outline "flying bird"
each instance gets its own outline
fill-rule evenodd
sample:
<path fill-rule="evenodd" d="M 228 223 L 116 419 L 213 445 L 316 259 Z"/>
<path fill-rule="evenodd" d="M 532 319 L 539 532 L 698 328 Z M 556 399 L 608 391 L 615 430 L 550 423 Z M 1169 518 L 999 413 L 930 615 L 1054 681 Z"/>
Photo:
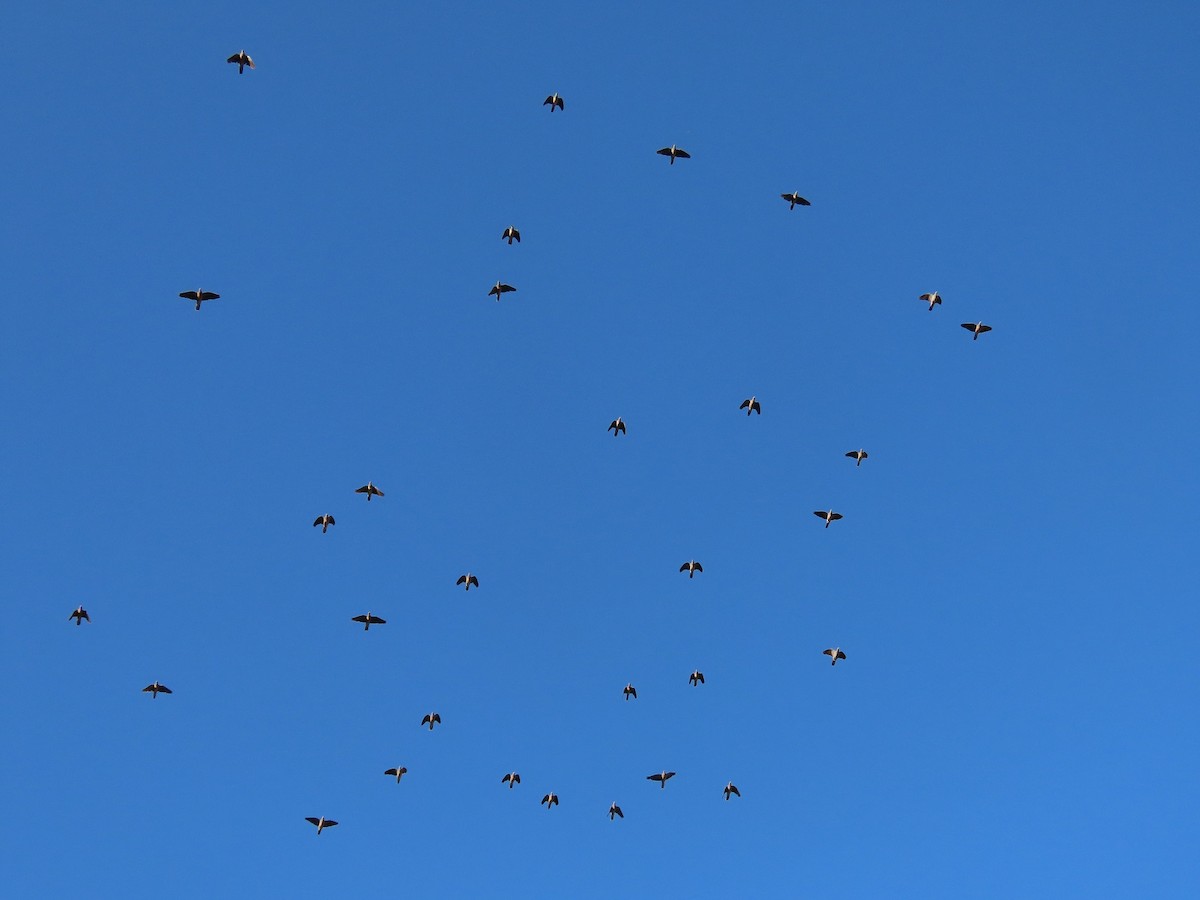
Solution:
<path fill-rule="evenodd" d="M 159 693 L 170 694 L 174 692 L 172 690 L 156 681 L 142 689 L 142 692 L 150 692 L 152 695 L 152 699 L 156 699 Z"/>
<path fill-rule="evenodd" d="M 199 290 L 182 292 L 178 295 L 182 298 L 194 301 L 196 310 L 200 310 L 202 302 L 219 299 L 220 295 L 213 292 Z"/>
<path fill-rule="evenodd" d="M 519 244 L 521 240 L 520 233 L 515 227 L 510 225 L 502 234 L 502 239 L 506 239 L 510 247 L 515 239 Z"/>
<path fill-rule="evenodd" d="M 440 715 L 436 712 L 425 714 L 421 722 L 421 726 L 428 724 L 430 731 L 433 731 L 435 724 L 440 724 L 442 721 Z"/>
<path fill-rule="evenodd" d="M 748 418 L 754 411 L 760 415 L 761 415 L 761 405 L 754 395 L 746 400 L 740 405 L 739 409 L 746 409 Z"/>
<path fill-rule="evenodd" d="M 702 566 L 694 560 L 690 560 L 682 565 L 679 570 L 681 573 L 687 571 L 689 575 L 689 578 L 693 578 L 696 572 L 703 572 Z"/>
<path fill-rule="evenodd" d="M 689 677 L 689 684 L 692 686 L 697 686 L 705 683 L 704 674 L 698 670 L 694 670 Z"/>
<path fill-rule="evenodd" d="M 627 702 L 630 697 L 636 700 L 637 698 L 637 694 L 636 690 L 631 683 L 628 683 L 623 690 L 624 698 Z"/>
<path fill-rule="evenodd" d="M 919 299 L 929 303 L 929 311 L 933 311 L 935 305 L 939 305 L 943 302 L 939 292 L 936 291 L 920 295 Z"/>
<path fill-rule="evenodd" d="M 690 154 L 673 144 L 669 147 L 658 150 L 657 154 L 670 157 L 670 164 L 672 166 L 677 157 L 686 159 L 690 158 Z"/>
<path fill-rule="evenodd" d="M 314 521 L 313 526 L 322 525 L 322 534 L 326 533 L 329 526 L 336 524 L 333 516 L 329 514 L 325 514 L 320 516 Z"/>
<path fill-rule="evenodd" d="M 545 795 L 539 803 L 546 805 L 548 810 L 553 806 L 559 804 L 558 796 L 552 792 Z"/>
<path fill-rule="evenodd" d="M 832 510 L 824 511 L 816 510 L 818 511 L 813 511 L 815 515 L 822 518 L 825 522 L 825 528 L 828 528 L 832 521 L 835 521 L 843 518 L 843 515 Z"/>
<path fill-rule="evenodd" d="M 507 783 L 511 790 L 515 785 L 520 783 L 520 775 L 515 772 L 511 772 L 502 777 L 502 783 Z"/>
<path fill-rule="evenodd" d="M 790 205 L 789 209 L 794 209 L 795 205 L 807 206 L 811 206 L 811 203 L 806 199 L 800 196 L 798 192 L 793 192 L 789 194 L 785 193 L 781 195 L 782 199 L 789 201 Z"/>
<path fill-rule="evenodd" d="M 352 621 L 364 624 L 364 630 L 369 630 L 370 625 L 375 624 L 379 625 L 386 624 L 386 620 L 376 616 L 374 616 L 369 612 L 365 614 L 353 617 Z"/>
<path fill-rule="evenodd" d="M 663 772 L 647 776 L 648 780 L 656 781 L 660 783 L 660 788 L 665 789 L 665 785 L 667 781 L 677 773 L 671 772 L 663 771 Z"/>
<path fill-rule="evenodd" d="M 386 775 L 391 776 L 395 776 L 397 785 L 399 784 L 402 776 L 408 772 L 406 767 L 401 766 L 401 767 L 390 768 L 383 773 Z"/>
<path fill-rule="evenodd" d="M 846 660 L 846 654 L 839 648 L 830 648 L 823 651 L 823 654 L 831 657 L 831 665 L 836 665 L 836 663 L 839 659 Z"/>
<path fill-rule="evenodd" d="M 518 289 L 510 285 L 498 282 L 489 290 L 488 295 L 495 295 L 498 303 L 502 294 L 506 292 L 514 292 Z"/>
<path fill-rule="evenodd" d="M 623 433 L 627 433 L 626 426 L 621 417 L 619 417 L 612 421 L 606 430 L 611 430 L 615 437 Z"/>
<path fill-rule="evenodd" d="M 738 796 L 740 799 L 740 793 L 735 785 L 730 780 L 724 788 L 724 797 L 727 802 L 732 794 Z"/>
<path fill-rule="evenodd" d="M 555 107 L 561 110 L 565 111 L 564 103 L 562 97 L 556 92 L 546 98 L 543 105 L 550 105 L 552 113 Z"/>
<path fill-rule="evenodd" d="M 610 806 L 609 812 L 610 820 L 615 820 L 615 817 L 625 818 L 621 809 L 614 801 Z"/>
<path fill-rule="evenodd" d="M 325 819 L 322 815 L 322 817 L 305 817 L 307 821 L 316 826 L 318 836 L 324 828 L 333 827 L 338 825 L 338 821 Z"/>
<path fill-rule="evenodd" d="M 90 618 L 87 611 L 80 605 L 76 610 L 69 615 L 69 619 L 74 619 L 77 626 L 81 624 L 83 620 L 88 620 L 90 623 Z"/>
<path fill-rule="evenodd" d="M 992 327 L 984 324 L 981 322 L 976 323 L 962 323 L 961 327 L 972 331 L 973 335 L 973 340 L 977 340 L 978 336 L 983 333 L 990 331 Z"/>
<path fill-rule="evenodd" d="M 478 588 L 479 584 L 477 577 L 468 572 L 467 574 L 463 575 L 456 581 L 456 585 L 465 585 L 465 590 L 469 591 L 472 585 Z"/>
<path fill-rule="evenodd" d="M 369 482 L 367 484 L 355 490 L 356 493 L 363 493 L 367 495 L 367 501 L 370 502 L 372 496 L 384 496 L 384 492 Z"/>
<path fill-rule="evenodd" d="M 868 458 L 869 454 L 863 448 L 856 451 L 850 451 L 844 454 L 847 457 L 856 459 L 856 467 L 861 466 L 861 461 Z"/>
<path fill-rule="evenodd" d="M 237 53 L 227 59 L 227 63 L 235 63 L 239 65 L 239 74 L 243 74 L 244 68 L 248 66 L 249 68 L 254 69 L 255 65 L 250 56 L 243 50 L 239 50 Z"/>

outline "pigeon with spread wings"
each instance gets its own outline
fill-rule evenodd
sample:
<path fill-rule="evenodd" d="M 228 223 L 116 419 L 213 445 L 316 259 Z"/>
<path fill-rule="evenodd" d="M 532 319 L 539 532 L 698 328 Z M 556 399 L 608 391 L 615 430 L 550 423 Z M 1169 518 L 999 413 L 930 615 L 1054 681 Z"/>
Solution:
<path fill-rule="evenodd" d="M 794 209 L 796 205 L 807 206 L 811 206 L 811 203 L 806 199 L 800 196 L 798 192 L 780 194 L 783 200 L 789 201 L 790 205 L 789 209 Z"/>
<path fill-rule="evenodd" d="M 309 817 L 305 817 L 307 821 L 316 826 L 318 836 L 323 829 L 336 826 L 338 822 L 334 820 L 325 819 L 323 816 L 319 817 Z"/>
<path fill-rule="evenodd" d="M 689 684 L 692 686 L 697 686 L 705 683 L 705 678 L 703 673 L 698 670 L 694 670 L 689 677 Z"/>
<path fill-rule="evenodd" d="M 81 624 L 84 619 L 90 622 L 90 618 L 86 609 L 84 609 L 81 605 L 69 615 L 69 619 L 74 619 L 77 626 Z"/>
<path fill-rule="evenodd" d="M 559 804 L 558 795 L 552 792 L 545 795 L 539 803 L 546 805 L 548 809 L 555 805 Z"/>
<path fill-rule="evenodd" d="M 740 797 L 740 793 L 736 786 L 731 781 L 727 783 L 724 789 L 724 797 L 727 802 L 731 794 Z"/>
<path fill-rule="evenodd" d="M 399 784 L 402 776 L 408 772 L 406 767 L 401 766 L 399 767 L 392 768 L 385 770 L 384 774 L 390 776 L 395 776 L 397 784 Z"/>
<path fill-rule="evenodd" d="M 370 612 L 353 617 L 351 621 L 364 624 L 364 630 L 368 630 L 372 624 L 381 625 L 386 624 L 386 620 L 376 616 L 374 616 Z"/>
<path fill-rule="evenodd" d="M 373 496 L 378 496 L 383 497 L 384 493 L 378 487 L 374 486 L 372 482 L 368 482 L 367 484 L 355 490 L 356 493 L 367 494 L 367 500 L 369 503 Z"/>
<path fill-rule="evenodd" d="M 627 433 L 626 426 L 621 417 L 618 417 L 610 423 L 607 430 L 611 430 L 616 438 L 619 434 Z"/>
<path fill-rule="evenodd" d="M 510 225 L 502 234 L 502 239 L 506 239 L 509 245 L 511 246 L 514 240 L 520 244 L 521 240 L 520 232 L 515 227 Z"/>
<path fill-rule="evenodd" d="M 861 466 L 861 461 L 868 458 L 869 454 L 863 448 L 856 451 L 850 451 L 845 453 L 845 457 L 856 459 L 856 467 Z"/>
<path fill-rule="evenodd" d="M 239 65 L 239 74 L 243 74 L 246 66 L 253 70 L 256 66 L 250 56 L 243 50 L 239 50 L 238 52 L 227 59 L 227 63 L 231 64 L 235 63 Z"/>
<path fill-rule="evenodd" d="M 562 97 L 556 92 L 546 98 L 543 104 L 544 106 L 549 105 L 551 108 L 552 113 L 556 107 L 561 110 L 566 111 Z"/>
<path fill-rule="evenodd" d="M 842 519 L 843 515 L 839 513 L 835 512 L 832 509 L 827 511 L 813 511 L 813 514 L 821 518 L 825 521 L 825 528 L 828 528 L 831 522 Z"/>
<path fill-rule="evenodd" d="M 657 154 L 670 157 L 670 165 L 672 165 L 677 158 L 690 159 L 690 154 L 674 145 L 656 151 Z"/>
<path fill-rule="evenodd" d="M 326 533 L 329 526 L 336 524 L 333 516 L 329 514 L 324 514 L 317 517 L 313 524 L 314 528 L 319 525 L 322 526 L 322 534 Z"/>
<path fill-rule="evenodd" d="M 433 731 L 435 724 L 440 724 L 442 721 L 440 716 L 436 711 L 425 715 L 421 721 L 422 726 L 428 724 L 429 730 Z"/>
<path fill-rule="evenodd" d="M 151 684 L 143 688 L 141 692 L 150 692 L 152 695 L 152 699 L 156 699 L 159 693 L 170 694 L 174 692 L 172 690 L 156 681 Z"/>
<path fill-rule="evenodd" d="M 754 395 L 742 402 L 740 409 L 746 409 L 748 418 L 753 413 L 761 414 L 761 405 Z"/>
<path fill-rule="evenodd" d="M 478 578 L 470 573 L 462 575 L 456 582 L 456 585 L 465 585 L 465 590 L 469 591 L 472 586 L 479 588 L 479 583 Z"/>
<path fill-rule="evenodd" d="M 935 291 L 934 292 L 923 294 L 919 296 L 919 300 L 929 303 L 929 311 L 933 311 L 935 305 L 939 305 L 943 302 L 939 292 Z"/>
<path fill-rule="evenodd" d="M 973 340 L 977 340 L 978 336 L 989 331 L 993 328 L 980 322 L 975 323 L 962 323 L 961 327 L 970 331 L 973 333 Z"/>
<path fill-rule="evenodd" d="M 195 309 L 199 311 L 203 302 L 219 299 L 221 295 L 213 292 L 198 290 L 181 292 L 178 296 L 195 302 Z"/>
<path fill-rule="evenodd" d="M 663 772 L 646 776 L 648 781 L 649 780 L 655 781 L 660 783 L 660 788 L 665 788 L 665 783 L 677 773 L 673 772 L 663 771 Z"/>
<path fill-rule="evenodd" d="M 514 292 L 518 289 L 510 285 L 498 281 L 489 291 L 488 294 L 490 296 L 494 295 L 498 303 L 502 294 L 508 292 Z"/>
<path fill-rule="evenodd" d="M 515 785 L 520 783 L 521 779 L 519 774 L 515 772 L 510 772 L 503 776 L 502 783 L 507 783 L 511 790 Z"/>
<path fill-rule="evenodd" d="M 637 700 L 637 691 L 631 683 L 628 683 L 623 690 L 624 698 L 627 702 L 632 697 L 633 699 Z"/>
<path fill-rule="evenodd" d="M 695 573 L 698 572 L 703 573 L 703 569 L 700 563 L 694 560 L 690 560 L 682 565 L 679 570 L 681 573 L 687 571 L 689 575 L 689 578 L 693 578 Z"/>
<path fill-rule="evenodd" d="M 846 654 L 839 648 L 829 648 L 823 651 L 823 654 L 831 657 L 831 665 L 836 665 L 836 661 L 846 659 Z"/>
<path fill-rule="evenodd" d="M 614 801 L 610 806 L 609 812 L 610 820 L 615 820 L 615 817 L 625 818 L 621 809 Z"/>

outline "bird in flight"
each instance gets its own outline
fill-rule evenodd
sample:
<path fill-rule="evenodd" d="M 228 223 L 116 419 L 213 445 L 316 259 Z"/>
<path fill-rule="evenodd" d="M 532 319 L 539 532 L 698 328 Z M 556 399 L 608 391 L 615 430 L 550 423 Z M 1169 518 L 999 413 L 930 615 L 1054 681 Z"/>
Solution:
<path fill-rule="evenodd" d="M 255 68 L 255 64 L 249 55 L 243 50 L 239 50 L 238 52 L 227 59 L 227 63 L 235 63 L 239 65 L 239 74 L 243 74 L 244 68 L 248 66 L 251 70 Z"/>
<path fill-rule="evenodd" d="M 813 511 L 815 515 L 822 518 L 825 522 L 825 528 L 828 528 L 832 521 L 835 521 L 843 518 L 843 515 L 835 512 L 832 509 L 827 511 Z"/>
<path fill-rule="evenodd" d="M 333 516 L 329 514 L 325 514 L 316 518 L 313 524 L 314 528 L 318 525 L 322 525 L 322 534 L 326 533 L 329 526 L 336 524 Z"/>
<path fill-rule="evenodd" d="M 990 331 L 992 327 L 984 324 L 981 322 L 976 323 L 962 323 L 960 326 L 973 332 L 973 340 L 977 340 L 978 336 L 983 333 Z"/>
<path fill-rule="evenodd" d="M 781 195 L 782 199 L 789 201 L 790 205 L 789 209 L 794 209 L 795 205 L 807 206 L 811 206 L 811 203 L 806 199 L 800 196 L 798 192 L 793 192 L 789 194 L 785 193 Z"/>
<path fill-rule="evenodd" d="M 507 783 L 510 790 L 517 784 L 519 784 L 521 779 L 519 774 L 515 772 L 511 772 L 503 776 L 502 783 Z"/>
<path fill-rule="evenodd" d="M 440 724 L 442 721 L 440 715 L 436 712 L 425 714 L 421 722 L 421 726 L 428 724 L 430 731 L 433 731 L 435 724 Z"/>
<path fill-rule="evenodd" d="M 846 654 L 839 648 L 830 648 L 823 651 L 823 654 L 831 657 L 831 665 L 836 665 L 836 663 L 839 659 L 846 660 Z"/>
<path fill-rule="evenodd" d="M 754 395 L 744 401 L 740 406 L 739 409 L 746 409 L 748 418 L 754 411 L 760 415 L 761 415 L 761 405 Z"/>
<path fill-rule="evenodd" d="M 159 693 L 170 694 L 174 692 L 172 690 L 156 681 L 142 689 L 143 692 L 150 692 L 152 695 L 152 699 L 156 699 Z"/>
<path fill-rule="evenodd" d="M 365 614 L 352 617 L 352 621 L 364 624 L 364 630 L 369 630 L 369 627 L 373 624 L 379 625 L 386 624 L 386 620 L 376 616 L 374 616 L 369 612 Z"/>
<path fill-rule="evenodd" d="M 637 698 L 637 694 L 636 690 L 631 683 L 627 683 L 623 691 L 624 698 L 627 702 L 631 697 L 636 700 Z"/>
<path fill-rule="evenodd" d="M 220 295 L 213 292 L 199 290 L 182 292 L 178 295 L 182 298 L 194 301 L 196 310 L 200 310 L 202 302 L 219 299 Z"/>
<path fill-rule="evenodd" d="M 502 234 L 502 239 L 506 239 L 509 245 L 511 246 L 514 240 L 519 243 L 521 242 L 520 232 L 515 227 L 510 225 Z"/>
<path fill-rule="evenodd" d="M 77 626 L 81 624 L 83 620 L 91 621 L 87 611 L 80 605 L 76 610 L 69 615 L 69 619 L 74 619 Z"/>
<path fill-rule="evenodd" d="M 694 670 L 689 677 L 689 684 L 692 686 L 697 686 L 705 683 L 704 674 L 698 670 Z"/>
<path fill-rule="evenodd" d="M 465 585 L 465 590 L 469 591 L 472 585 L 478 588 L 479 584 L 477 577 L 468 572 L 467 574 L 463 575 L 456 581 L 456 585 Z"/>
<path fill-rule="evenodd" d="M 313 817 L 305 817 L 307 821 L 316 826 L 318 836 L 324 828 L 333 827 L 338 825 L 338 821 L 325 819 L 324 817 Z"/>
<path fill-rule="evenodd" d="M 856 467 L 861 466 L 861 461 L 868 458 L 869 454 L 863 448 L 856 451 L 850 451 L 844 454 L 847 457 L 856 459 Z"/>
<path fill-rule="evenodd" d="M 677 157 L 686 159 L 690 158 L 690 154 L 673 144 L 669 147 L 660 149 L 655 153 L 670 157 L 670 164 L 672 166 Z"/>
<path fill-rule="evenodd" d="M 561 110 L 565 111 L 564 103 L 562 97 L 556 92 L 546 98 L 543 105 L 550 105 L 552 113 L 555 107 Z"/>
<path fill-rule="evenodd" d="M 609 812 L 610 820 L 615 820 L 615 817 L 619 817 L 624 818 L 623 812 L 617 804 L 614 801 L 610 806 Z"/>
<path fill-rule="evenodd" d="M 560 804 L 559 803 L 558 795 L 552 792 L 545 795 L 539 803 L 546 805 L 549 810 L 552 806 Z"/>
<path fill-rule="evenodd" d="M 510 285 L 498 281 L 489 291 L 488 296 L 495 295 L 498 303 L 502 294 L 506 292 L 514 292 L 518 289 Z"/>
<path fill-rule="evenodd" d="M 383 773 L 386 775 L 391 776 L 395 776 L 397 785 L 399 784 L 402 776 L 408 772 L 406 767 L 401 766 L 401 767 L 390 768 Z"/>
<path fill-rule="evenodd" d="M 694 560 L 690 560 L 682 565 L 679 570 L 681 573 L 687 571 L 689 575 L 689 578 L 693 578 L 696 572 L 703 572 L 702 566 Z"/>
<path fill-rule="evenodd" d="M 935 305 L 939 305 L 943 302 L 939 292 L 936 291 L 920 295 L 919 299 L 929 303 L 929 311 L 933 311 Z"/>
<path fill-rule="evenodd" d="M 367 495 L 368 502 L 370 502 L 372 496 L 384 496 L 384 492 L 369 482 L 367 484 L 355 490 L 356 493 L 363 493 Z"/>
<path fill-rule="evenodd" d="M 724 797 L 727 802 L 732 794 L 738 796 L 740 799 L 740 793 L 735 785 L 730 780 L 724 788 Z"/>
<path fill-rule="evenodd" d="M 611 430 L 615 437 L 623 433 L 627 433 L 626 426 L 621 417 L 619 417 L 612 421 L 606 430 Z"/>
<path fill-rule="evenodd" d="M 660 783 L 660 788 L 664 788 L 667 781 L 677 773 L 671 772 L 663 771 L 663 772 L 647 776 L 648 780 L 656 781 Z"/>

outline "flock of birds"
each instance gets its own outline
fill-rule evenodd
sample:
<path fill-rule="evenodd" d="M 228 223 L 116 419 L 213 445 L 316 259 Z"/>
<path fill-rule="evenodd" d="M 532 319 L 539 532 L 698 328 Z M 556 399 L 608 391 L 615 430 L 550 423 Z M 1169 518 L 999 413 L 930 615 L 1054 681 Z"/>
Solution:
<path fill-rule="evenodd" d="M 195 303 L 198 312 L 203 303 L 221 298 L 219 293 L 198 289 L 179 293 L 180 297 Z M 351 621 L 363 625 L 363 631 L 386 624 L 387 620 L 369 612 L 351 617 Z M 254 61 L 243 49 L 228 58 L 227 62 L 238 66 L 239 74 L 256 67 Z M 690 153 L 673 144 L 655 152 L 668 158 L 672 166 L 677 159 L 690 159 Z M 780 194 L 792 210 L 797 206 L 811 206 L 811 202 L 794 191 Z M 827 510 L 814 510 L 813 514 L 823 520 L 825 529 L 844 516 L 831 508 Z M 384 492 L 371 481 L 354 491 L 365 496 L 369 503 L 373 497 L 385 497 Z M 762 414 L 762 405 L 755 395 L 742 402 L 739 409 L 747 411 L 745 415 Z M 310 816 L 305 819 L 315 827 L 318 835 L 325 829 L 338 825 L 337 820 Z M 961 327 L 972 332 L 973 340 L 993 329 L 980 321 L 963 323 Z M 170 688 L 156 680 L 141 690 L 156 699 L 159 694 L 173 694 Z M 456 584 L 468 591 L 480 585 L 478 577 L 468 572 L 458 577 Z M 663 789 L 676 772 L 664 770 L 645 777 Z M 516 291 L 514 286 L 498 281 L 487 293 L 498 301 L 503 294 Z M 701 563 L 693 559 L 681 564 L 679 571 L 688 573 L 689 579 L 704 571 Z M 423 717 L 420 724 L 431 731 L 443 721 L 438 712 L 432 710 Z M 326 533 L 336 522 L 331 514 L 318 515 L 312 524 Z M 500 236 L 510 245 L 521 242 L 521 232 L 510 224 Z M 542 105 L 565 112 L 564 98 L 556 92 L 546 98 Z M 839 646 L 824 649 L 823 654 L 830 657 L 832 667 L 848 656 Z M 919 295 L 931 311 L 944 300 L 938 291 Z M 81 604 L 69 616 L 77 626 L 91 619 L 88 612 Z M 628 433 L 625 421 L 619 416 L 608 427 L 615 437 Z M 859 467 L 870 455 L 861 448 L 844 453 Z M 408 771 L 404 765 L 385 769 L 384 775 L 395 778 L 397 785 Z M 514 771 L 505 774 L 500 781 L 511 789 L 522 782 L 520 774 Z M 550 790 L 542 798 L 540 803 L 550 809 L 559 804 L 558 794 Z M 703 685 L 706 679 L 701 671 L 693 669 L 688 680 L 692 687 Z M 742 794 L 730 780 L 723 788 L 724 800 Z M 621 807 L 614 801 L 607 810 L 610 820 L 625 817 Z M 630 681 L 623 689 L 624 700 L 637 699 L 637 690 Z"/>

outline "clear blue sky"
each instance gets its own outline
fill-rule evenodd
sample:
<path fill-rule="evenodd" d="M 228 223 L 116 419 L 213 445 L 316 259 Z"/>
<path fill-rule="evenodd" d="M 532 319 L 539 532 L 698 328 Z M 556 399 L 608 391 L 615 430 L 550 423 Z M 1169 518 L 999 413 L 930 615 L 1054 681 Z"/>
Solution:
<path fill-rule="evenodd" d="M 3 878 L 14 896 L 839 896 L 844 897 L 1195 896 L 1198 789 L 1196 539 L 1197 11 L 1193 4 L 761 4 L 754 10 L 677 3 L 512 4 L 44 3 L 9 10 L 4 76 L 3 471 Z M 198 287 L 223 294 L 198 313 L 176 294 Z M 242 76 L 223 60 L 242 47 L 259 66 Z M 671 166 L 653 151 L 675 142 L 693 155 Z M 389 621 L 365 634 L 349 618 L 369 610 Z M 810 512 L 832 506 L 846 516 L 826 531 Z M 352 490 L 371 479 L 387 493 L 369 504 Z M 995 328 L 975 342 L 958 324 L 981 319 Z M 518 287 L 499 304 L 485 295 L 498 278 Z M 644 779 L 664 767 L 679 772 L 664 791 Z M 791 212 L 778 195 L 795 189 L 813 202 Z M 139 689 L 158 678 L 175 692 L 152 700 Z M 748 420 L 737 405 L 754 393 L 764 412 Z M 930 313 L 916 296 L 937 289 L 946 303 Z M 318 838 L 305 815 L 342 822 Z M 75 628 L 66 615 L 82 602 L 93 621 Z M 849 655 L 834 669 L 820 651 L 835 644 Z M 468 570 L 482 583 L 467 595 L 453 582 Z M 706 570 L 690 581 L 677 567 L 694 557 Z M 399 787 L 381 773 L 395 764 L 411 770 Z M 310 522 L 327 511 L 338 521 L 326 536 Z M 565 112 L 541 106 L 557 90 Z"/>

